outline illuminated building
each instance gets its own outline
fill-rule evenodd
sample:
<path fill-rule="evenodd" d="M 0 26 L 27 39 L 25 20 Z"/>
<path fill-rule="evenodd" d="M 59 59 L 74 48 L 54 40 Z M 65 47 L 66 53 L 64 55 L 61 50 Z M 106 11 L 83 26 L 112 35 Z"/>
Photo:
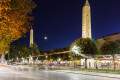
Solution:
<path fill-rule="evenodd" d="M 113 34 L 108 35 L 101 37 L 97 38 L 96 41 L 98 48 L 100 48 L 103 44 L 104 42 L 109 41 L 115 41 L 120 40 L 120 33 L 115 33 Z"/>

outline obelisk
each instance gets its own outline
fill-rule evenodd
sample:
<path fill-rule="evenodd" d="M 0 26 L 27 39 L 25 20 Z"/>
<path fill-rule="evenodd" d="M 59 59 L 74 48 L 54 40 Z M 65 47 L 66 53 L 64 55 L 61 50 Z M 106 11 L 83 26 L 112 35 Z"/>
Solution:
<path fill-rule="evenodd" d="M 33 29 L 31 27 L 30 34 L 30 48 L 33 44 Z"/>
<path fill-rule="evenodd" d="M 92 38 L 91 31 L 91 14 L 90 5 L 88 1 L 89 0 L 86 0 L 82 9 L 82 38 Z"/>

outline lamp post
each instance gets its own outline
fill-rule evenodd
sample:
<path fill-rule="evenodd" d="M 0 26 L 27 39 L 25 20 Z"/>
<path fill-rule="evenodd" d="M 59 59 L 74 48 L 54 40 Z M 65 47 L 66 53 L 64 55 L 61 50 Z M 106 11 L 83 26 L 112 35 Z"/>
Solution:
<path fill-rule="evenodd" d="M 18 63 L 18 56 L 17 58 L 17 65 Z"/>
<path fill-rule="evenodd" d="M 36 62 L 37 65 L 38 63 L 38 56 L 35 62 Z"/>
<path fill-rule="evenodd" d="M 25 64 L 25 60 L 22 56 L 22 64 L 24 65 Z"/>
<path fill-rule="evenodd" d="M 60 64 L 61 58 L 58 58 L 58 63 L 60 69 Z"/>
<path fill-rule="evenodd" d="M 75 55 L 73 59 L 74 59 L 74 70 L 75 68 Z"/>
<path fill-rule="evenodd" d="M 46 61 L 48 57 L 49 56 L 46 56 Z"/>
<path fill-rule="evenodd" d="M 12 66 L 13 64 L 13 57 L 12 59 Z"/>
<path fill-rule="evenodd" d="M 97 57 L 96 60 L 96 69 L 98 69 L 98 67 L 97 62 L 98 64 Z"/>
<path fill-rule="evenodd" d="M 46 56 L 46 67 L 47 65 L 47 60 L 48 56 Z"/>

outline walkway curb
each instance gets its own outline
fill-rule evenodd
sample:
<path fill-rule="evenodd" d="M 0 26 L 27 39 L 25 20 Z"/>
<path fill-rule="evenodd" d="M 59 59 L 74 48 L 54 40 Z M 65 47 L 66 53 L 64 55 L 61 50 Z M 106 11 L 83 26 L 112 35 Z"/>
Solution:
<path fill-rule="evenodd" d="M 69 73 L 76 74 L 86 75 L 93 76 L 104 77 L 116 79 L 120 79 L 120 75 L 118 74 L 113 74 L 101 73 L 89 72 L 80 71 L 76 71 L 64 70 L 56 70 L 54 71 L 61 72 Z"/>

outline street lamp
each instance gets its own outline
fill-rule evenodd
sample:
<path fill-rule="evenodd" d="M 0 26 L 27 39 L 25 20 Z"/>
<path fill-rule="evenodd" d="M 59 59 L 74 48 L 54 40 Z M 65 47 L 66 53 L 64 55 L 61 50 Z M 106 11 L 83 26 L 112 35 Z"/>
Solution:
<path fill-rule="evenodd" d="M 25 62 L 25 59 L 22 57 L 22 64 L 26 63 Z"/>
<path fill-rule="evenodd" d="M 58 61 L 60 65 L 61 58 L 58 58 Z"/>
<path fill-rule="evenodd" d="M 61 61 L 60 57 L 58 60 L 59 61 Z"/>
<path fill-rule="evenodd" d="M 58 58 L 58 63 L 60 69 L 60 64 L 61 58 Z"/>
<path fill-rule="evenodd" d="M 38 63 L 38 56 L 35 61 L 36 63 L 37 65 Z"/>
<path fill-rule="evenodd" d="M 12 59 L 12 66 L 13 64 L 13 57 Z"/>
<path fill-rule="evenodd" d="M 47 60 L 48 56 L 46 56 L 46 63 L 47 65 Z"/>
<path fill-rule="evenodd" d="M 46 56 L 46 60 L 47 58 L 49 56 Z"/>
<path fill-rule="evenodd" d="M 18 56 L 17 58 L 17 65 L 18 63 Z"/>

